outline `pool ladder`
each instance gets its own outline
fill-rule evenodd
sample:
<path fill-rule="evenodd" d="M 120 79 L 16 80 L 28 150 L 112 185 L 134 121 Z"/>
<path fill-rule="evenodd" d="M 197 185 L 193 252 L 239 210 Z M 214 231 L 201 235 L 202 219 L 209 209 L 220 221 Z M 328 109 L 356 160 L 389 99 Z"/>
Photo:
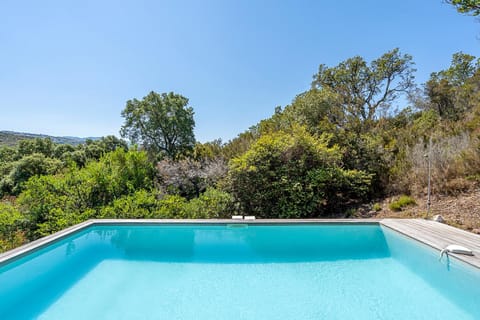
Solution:
<path fill-rule="evenodd" d="M 474 255 L 472 251 L 472 250 L 469 249 L 465 247 L 458 245 L 457 245 L 451 244 L 453 245 L 449 245 L 442 250 L 441 249 L 439 260 L 440 262 L 444 254 L 448 256 L 449 253 L 460 254 L 472 256 Z"/>

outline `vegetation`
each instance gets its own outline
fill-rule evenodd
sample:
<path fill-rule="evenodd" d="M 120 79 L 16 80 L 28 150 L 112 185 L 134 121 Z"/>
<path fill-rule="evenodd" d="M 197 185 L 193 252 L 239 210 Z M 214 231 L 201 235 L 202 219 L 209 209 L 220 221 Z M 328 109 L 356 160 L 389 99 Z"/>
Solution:
<path fill-rule="evenodd" d="M 193 130 L 194 126 L 193 112 L 193 108 L 188 106 L 188 99 L 172 92 L 168 93 L 159 94 L 151 92 L 140 101 L 136 99 L 127 101 L 127 105 L 122 112 L 125 122 L 120 131 L 122 136 L 129 139 L 134 143 L 140 143 L 153 159 L 159 160 L 166 156 L 173 159 L 177 159 L 193 149 L 195 142 Z"/>
<path fill-rule="evenodd" d="M 371 177 L 367 172 L 342 169 L 341 154 L 338 146 L 328 147 L 328 137 L 323 136 L 318 139 L 311 135 L 302 127 L 296 127 L 290 132 L 277 132 L 264 135 L 257 140 L 248 151 L 238 158 L 232 159 L 229 175 L 229 182 L 232 193 L 240 206 L 242 212 L 265 218 L 307 218 L 325 215 L 330 209 L 334 210 L 336 205 L 356 199 L 366 198 L 370 189 Z"/>
<path fill-rule="evenodd" d="M 394 49 L 369 62 L 360 57 L 354 57 L 331 67 L 322 64 L 314 76 L 310 89 L 297 95 L 289 106 L 275 108 L 273 114 L 226 143 L 217 140 L 205 143 L 195 142 L 193 108 L 188 106 L 188 99 L 176 93 L 150 93 L 141 100 L 129 100 L 122 114 L 125 120 L 120 132 L 130 143 L 112 136 L 76 145 L 58 144 L 49 139 L 22 140 L 13 146 L 0 146 L 0 218 L 0 250 L 5 250 L 90 218 L 224 218 L 236 214 L 254 215 L 264 218 L 314 218 L 332 216 L 349 216 L 359 207 L 385 197 L 406 194 L 390 204 L 391 210 L 401 210 L 414 203 L 413 196 L 425 196 L 429 162 L 434 194 L 454 195 L 477 187 L 480 180 L 480 66 L 477 57 L 461 52 L 453 54 L 450 68 L 433 73 L 428 81 L 420 86 L 414 83 L 413 57 Z M 381 204 L 375 203 L 372 208 L 376 211 L 381 210 Z M 409 106 L 402 105 L 406 97 Z"/>
<path fill-rule="evenodd" d="M 89 138 L 67 137 L 58 137 L 39 134 L 24 133 L 9 131 L 0 131 L 0 146 L 8 146 L 13 147 L 17 145 L 20 141 L 25 140 L 32 140 L 37 138 L 44 139 L 49 139 L 56 143 L 61 144 L 65 144 L 76 145 L 84 143 L 88 140 L 96 140 L 99 138 Z"/>
<path fill-rule="evenodd" d="M 404 208 L 410 205 L 415 205 L 416 203 L 414 199 L 406 195 L 403 195 L 398 198 L 398 199 L 394 201 L 389 204 L 389 208 L 393 211 L 400 211 Z"/>
<path fill-rule="evenodd" d="M 372 207 L 372 210 L 377 212 L 381 210 L 382 210 L 382 205 L 379 203 L 374 203 Z"/>
<path fill-rule="evenodd" d="M 480 1 L 478 0 L 446 0 L 446 2 L 455 6 L 458 12 L 463 13 L 469 14 L 475 16 L 479 15 L 480 13 Z"/>

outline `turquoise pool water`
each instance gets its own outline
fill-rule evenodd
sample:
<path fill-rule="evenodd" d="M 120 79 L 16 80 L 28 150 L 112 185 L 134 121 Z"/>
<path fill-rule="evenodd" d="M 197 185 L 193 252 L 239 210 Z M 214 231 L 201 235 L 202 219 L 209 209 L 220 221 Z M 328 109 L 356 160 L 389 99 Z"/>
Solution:
<path fill-rule="evenodd" d="M 133 226 L 93 226 L 15 261 L 0 267 L 0 319 L 270 319 L 480 319 L 480 271 L 453 259 L 438 262 L 438 252 L 379 225 L 260 225 L 238 226 L 216 225 L 139 225 Z"/>

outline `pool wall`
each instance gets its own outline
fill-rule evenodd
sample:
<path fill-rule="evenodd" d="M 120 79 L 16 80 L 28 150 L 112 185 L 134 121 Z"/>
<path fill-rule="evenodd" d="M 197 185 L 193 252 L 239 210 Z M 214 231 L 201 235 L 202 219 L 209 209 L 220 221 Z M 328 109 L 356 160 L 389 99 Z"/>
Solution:
<path fill-rule="evenodd" d="M 114 260 L 119 259 L 159 261 L 230 263 L 255 262 L 266 263 L 281 262 L 316 261 L 394 258 L 423 279 L 444 296 L 471 314 L 480 314 L 480 306 L 472 297 L 480 297 L 480 286 L 471 284 L 480 284 L 480 273 L 478 269 L 453 257 L 445 257 L 439 262 L 439 250 L 420 241 L 412 241 L 412 236 L 400 233 L 384 225 L 381 220 L 260 220 L 253 221 L 209 220 L 91 220 L 0 255 L 0 318 L 7 318 L 12 315 L 28 318 L 41 312 L 58 299 L 59 292 L 64 292 L 104 259 Z M 26 297 L 35 297 L 35 303 L 25 305 Z M 132 225 L 139 227 L 133 231 Z M 377 277 L 382 280 L 382 273 Z"/>
<path fill-rule="evenodd" d="M 432 247 L 418 241 L 414 241 L 409 237 L 386 227 L 382 226 L 383 231 L 391 256 L 421 277 L 433 287 L 449 299 L 468 311 L 472 314 L 480 314 L 480 304 L 470 297 L 480 297 L 480 286 L 476 286 L 471 284 L 480 284 L 480 270 L 470 265 L 455 258 L 444 255 L 441 260 L 439 250 L 432 250 Z"/>

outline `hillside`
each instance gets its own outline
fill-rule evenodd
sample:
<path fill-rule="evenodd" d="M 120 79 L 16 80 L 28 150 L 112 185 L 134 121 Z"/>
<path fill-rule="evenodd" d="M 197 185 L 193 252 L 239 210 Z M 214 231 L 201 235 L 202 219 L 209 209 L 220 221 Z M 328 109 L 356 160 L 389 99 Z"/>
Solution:
<path fill-rule="evenodd" d="M 60 137 L 52 136 L 41 134 L 36 134 L 19 132 L 9 131 L 0 131 L 0 146 L 15 146 L 19 141 L 28 139 L 43 138 L 41 139 L 47 138 L 51 139 L 54 143 L 76 145 L 84 143 L 87 139 L 96 140 L 101 139 L 98 137 L 91 137 L 85 138 L 65 136 Z"/>
<path fill-rule="evenodd" d="M 400 211 L 393 211 L 388 207 L 392 202 L 398 199 L 398 196 L 388 197 L 379 201 L 379 211 L 374 211 L 370 205 L 363 206 L 349 217 L 356 218 L 426 218 L 430 219 L 434 216 L 439 214 L 445 219 L 445 223 L 480 235 L 480 208 L 478 204 L 480 203 L 480 189 L 474 188 L 465 192 L 455 195 L 432 195 L 431 210 L 429 215 L 426 214 L 426 195 L 419 195 L 414 198 L 416 204 L 408 206 Z"/>

